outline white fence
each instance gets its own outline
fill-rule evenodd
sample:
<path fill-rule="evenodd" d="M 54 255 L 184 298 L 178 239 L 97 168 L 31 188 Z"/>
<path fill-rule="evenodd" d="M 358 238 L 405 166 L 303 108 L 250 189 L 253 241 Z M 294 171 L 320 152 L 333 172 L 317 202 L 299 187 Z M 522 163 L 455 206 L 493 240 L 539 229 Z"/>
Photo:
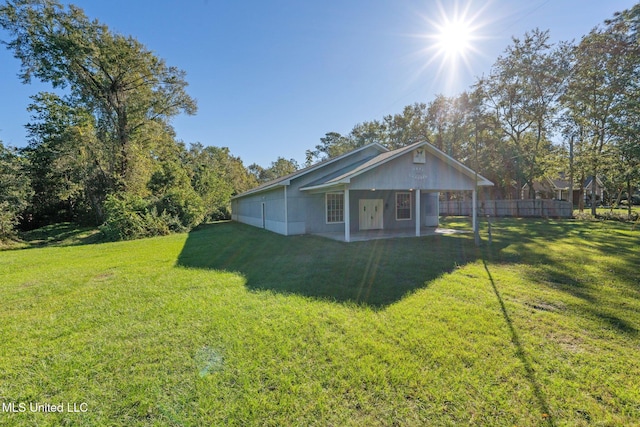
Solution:
<path fill-rule="evenodd" d="M 478 201 L 478 215 L 483 216 L 488 215 L 494 217 L 541 217 L 568 218 L 572 217 L 573 209 L 571 202 L 545 199 L 538 199 L 536 200 L 482 200 Z M 463 201 L 440 201 L 440 215 L 447 216 L 471 216 L 472 212 L 471 200 Z"/>

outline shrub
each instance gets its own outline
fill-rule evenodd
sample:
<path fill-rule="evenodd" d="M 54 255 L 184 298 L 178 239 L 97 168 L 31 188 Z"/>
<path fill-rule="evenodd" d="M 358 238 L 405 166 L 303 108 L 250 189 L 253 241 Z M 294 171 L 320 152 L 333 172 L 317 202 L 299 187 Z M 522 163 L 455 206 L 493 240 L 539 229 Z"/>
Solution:
<path fill-rule="evenodd" d="M 605 211 L 603 212 L 598 212 L 595 217 L 591 215 L 591 213 L 584 212 L 580 213 L 581 212 L 574 213 L 574 219 L 582 220 L 587 221 L 592 221 L 605 220 L 609 221 L 630 222 L 634 222 L 638 221 L 639 217 L 638 213 L 632 212 L 630 219 L 627 212 L 619 212 Z"/>
<path fill-rule="evenodd" d="M 611 220 L 615 221 L 624 222 L 630 221 L 634 222 L 638 220 L 638 213 L 632 212 L 631 216 L 630 218 L 627 212 L 620 212 L 605 211 L 605 212 L 596 214 L 596 218 L 606 220 Z"/>
<path fill-rule="evenodd" d="M 146 232 L 147 228 L 144 223 L 148 221 L 146 217 L 148 205 L 141 197 L 125 194 L 113 194 L 107 196 L 104 205 L 104 210 L 106 219 L 104 224 L 100 227 L 101 231 L 108 239 L 117 240 L 127 240 L 147 236 Z"/>
<path fill-rule="evenodd" d="M 169 234 L 173 232 L 185 232 L 200 224 L 204 218 L 205 210 L 202 201 L 195 192 L 176 189 L 168 192 L 165 196 L 158 200 L 151 200 L 128 194 L 114 194 L 107 196 L 104 206 L 106 221 L 100 228 L 103 234 L 110 240 L 127 240 Z"/>
<path fill-rule="evenodd" d="M 12 238 L 15 234 L 15 227 L 19 221 L 19 216 L 16 215 L 11 208 L 9 202 L 5 201 L 0 201 L 0 241 L 4 239 L 8 239 Z"/>
<path fill-rule="evenodd" d="M 158 211 L 164 212 L 170 216 L 178 219 L 183 228 L 190 229 L 195 227 L 203 221 L 205 216 L 206 210 L 201 198 L 190 188 L 175 188 L 170 190 L 160 199 L 156 205 Z"/>

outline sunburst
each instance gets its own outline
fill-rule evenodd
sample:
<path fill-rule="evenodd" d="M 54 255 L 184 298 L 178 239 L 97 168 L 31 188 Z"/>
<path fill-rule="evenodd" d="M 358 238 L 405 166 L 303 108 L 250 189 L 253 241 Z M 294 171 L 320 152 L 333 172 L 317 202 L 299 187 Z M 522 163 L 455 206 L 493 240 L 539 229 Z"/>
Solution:
<path fill-rule="evenodd" d="M 477 43 L 484 38 L 481 31 L 488 24 L 481 19 L 484 8 L 473 12 L 471 10 L 469 1 L 463 8 L 458 2 L 447 2 L 446 9 L 442 2 L 438 2 L 439 17 L 435 18 L 424 18 L 431 31 L 419 36 L 427 41 L 427 45 L 423 51 L 429 57 L 425 62 L 425 68 L 438 62 L 438 78 L 445 78 L 447 87 L 455 87 L 462 71 L 466 69 L 469 73 L 473 73 L 471 62 L 472 57 L 480 53 Z"/>

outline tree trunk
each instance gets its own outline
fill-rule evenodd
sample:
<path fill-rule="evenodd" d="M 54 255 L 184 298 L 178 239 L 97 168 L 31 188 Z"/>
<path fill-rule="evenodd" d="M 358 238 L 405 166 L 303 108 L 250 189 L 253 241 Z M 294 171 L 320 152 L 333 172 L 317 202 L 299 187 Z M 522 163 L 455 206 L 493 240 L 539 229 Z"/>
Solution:
<path fill-rule="evenodd" d="M 573 202 L 573 188 L 574 180 L 573 159 L 574 155 L 573 151 L 574 145 L 574 138 L 572 134 L 570 141 L 569 152 L 569 190 L 568 199 L 571 203 L 572 211 L 574 207 Z"/>
<path fill-rule="evenodd" d="M 578 204 L 578 208 L 581 213 L 584 212 L 584 187 L 585 177 L 584 173 L 585 172 L 581 173 L 580 182 L 579 197 Z"/>
<path fill-rule="evenodd" d="M 123 106 L 117 114 L 118 128 L 118 141 L 120 152 L 119 166 L 118 175 L 119 181 L 118 185 L 122 191 L 126 191 L 127 187 L 127 182 L 129 163 L 129 137 L 128 120 L 125 108 Z"/>
<path fill-rule="evenodd" d="M 591 184 L 591 212 L 592 216 L 596 216 L 596 188 L 597 184 L 596 179 L 596 175 L 594 175 Z"/>
<path fill-rule="evenodd" d="M 627 177 L 627 188 L 628 208 L 628 220 L 631 220 L 632 214 L 632 202 L 633 200 L 631 190 L 631 181 L 629 177 Z"/>

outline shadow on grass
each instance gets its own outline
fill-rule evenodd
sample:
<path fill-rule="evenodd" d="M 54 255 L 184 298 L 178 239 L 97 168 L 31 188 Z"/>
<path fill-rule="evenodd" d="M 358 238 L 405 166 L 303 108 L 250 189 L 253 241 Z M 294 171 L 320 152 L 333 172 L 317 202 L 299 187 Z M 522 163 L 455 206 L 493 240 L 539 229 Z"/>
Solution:
<path fill-rule="evenodd" d="M 640 233 L 622 232 L 618 224 L 597 224 L 579 221 L 517 220 L 512 219 L 499 222 L 498 231 L 492 240 L 498 244 L 488 247 L 485 252 L 489 261 L 497 263 L 519 263 L 534 267 L 522 271 L 533 283 L 542 284 L 580 299 L 585 304 L 577 305 L 574 309 L 599 320 L 602 325 L 619 333 L 635 336 L 639 334 L 638 328 L 631 322 L 622 317 L 625 311 L 611 303 L 602 286 L 606 282 L 611 282 L 608 278 L 616 276 L 617 291 L 635 298 L 640 298 L 640 280 L 638 280 L 640 260 Z M 552 249 L 553 244 L 563 242 L 566 252 L 560 254 Z M 588 272 L 587 266 L 598 266 L 600 273 L 596 278 Z M 607 264 L 604 260 L 612 258 L 616 260 L 614 265 Z"/>
<path fill-rule="evenodd" d="M 82 227 L 72 223 L 56 223 L 58 224 L 49 225 L 30 231 L 20 233 L 18 238 L 10 242 L 0 249 L 5 250 L 10 250 L 40 248 L 46 246 L 74 246 L 95 244 L 107 242 L 104 237 L 96 227 Z"/>
<path fill-rule="evenodd" d="M 457 266 L 477 259 L 479 254 L 470 235 L 442 236 L 377 240 L 365 242 L 344 243 L 313 236 L 283 236 L 238 223 L 220 223 L 206 226 L 189 234 L 184 247 L 177 261 L 177 266 L 221 270 L 237 272 L 246 278 L 246 287 L 251 290 L 269 290 L 285 294 L 289 293 L 341 302 L 361 304 L 377 308 L 382 308 L 399 300 L 409 293 L 424 287 L 435 278 L 453 270 Z"/>
<path fill-rule="evenodd" d="M 636 234 L 620 233 L 618 227 L 595 229 L 593 224 L 583 222 L 509 219 L 495 222 L 491 245 L 487 247 L 486 224 L 483 224 L 483 249 L 474 247 L 472 235 L 437 236 L 344 243 L 313 236 L 283 236 L 238 223 L 221 223 L 206 226 L 190 233 L 176 264 L 180 266 L 238 272 L 246 278 L 247 289 L 271 291 L 366 305 L 379 308 L 389 305 L 418 289 L 426 287 L 430 281 L 464 264 L 478 260 L 483 253 L 489 263 L 529 265 L 522 271 L 534 283 L 545 285 L 574 296 L 584 302 L 578 309 L 601 320 L 602 324 L 620 333 L 636 335 L 639 329 L 625 318 L 625 314 L 606 302 L 604 293 L 583 268 L 584 263 L 601 254 L 615 254 L 617 262 L 611 274 L 622 276 L 623 292 L 640 298 L 640 284 L 637 280 L 640 240 Z M 554 243 L 569 244 L 567 255 L 549 250 Z M 582 256 L 581 245 L 589 244 L 596 254 L 584 254 L 585 260 L 575 258 Z"/>
<path fill-rule="evenodd" d="M 543 419 L 547 426 L 554 426 L 555 423 L 545 396 L 536 377 L 535 371 L 532 366 L 522 344 L 520 337 L 514 326 L 503 299 L 498 289 L 485 259 L 483 257 L 483 264 L 494 293 L 501 309 L 502 314 L 509 329 L 511 336 L 511 340 L 516 349 L 516 354 L 520 360 L 524 368 L 526 377 L 531 387 L 541 414 L 543 414 Z"/>

